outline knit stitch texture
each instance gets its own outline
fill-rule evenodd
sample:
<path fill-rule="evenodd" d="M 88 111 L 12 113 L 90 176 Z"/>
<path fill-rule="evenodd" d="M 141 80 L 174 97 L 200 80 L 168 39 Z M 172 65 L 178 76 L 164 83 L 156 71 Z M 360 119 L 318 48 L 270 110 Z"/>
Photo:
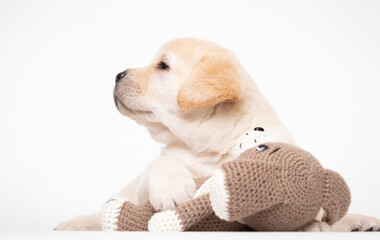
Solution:
<path fill-rule="evenodd" d="M 249 230 L 270 231 L 289 231 L 296 230 L 313 221 L 320 209 L 324 209 L 326 213 L 323 220 L 330 224 L 334 223 L 345 215 L 350 203 L 350 192 L 346 183 L 340 175 L 330 170 L 324 169 L 316 159 L 309 153 L 297 147 L 288 144 L 271 142 L 247 150 L 235 160 L 224 164 L 209 180 L 202 179 L 197 181 L 198 187 L 203 184 L 195 198 L 181 206 L 169 211 L 156 212 L 148 202 L 142 206 L 135 206 L 126 200 L 122 206 L 115 210 L 111 206 L 120 206 L 115 204 L 108 206 L 106 213 L 120 213 L 117 217 L 117 231 L 245 231 Z M 104 219 L 110 219 L 110 216 L 103 216 Z"/>

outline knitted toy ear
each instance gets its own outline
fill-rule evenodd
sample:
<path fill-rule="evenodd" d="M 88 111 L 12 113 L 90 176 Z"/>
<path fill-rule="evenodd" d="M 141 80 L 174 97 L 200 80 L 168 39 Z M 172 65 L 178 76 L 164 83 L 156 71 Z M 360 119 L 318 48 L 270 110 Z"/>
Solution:
<path fill-rule="evenodd" d="M 326 215 L 323 220 L 330 224 L 334 223 L 341 219 L 347 213 L 351 200 L 350 191 L 346 183 L 342 177 L 337 173 L 331 170 L 325 169 L 324 172 L 325 179 L 324 192 L 322 207 L 325 211 Z"/>

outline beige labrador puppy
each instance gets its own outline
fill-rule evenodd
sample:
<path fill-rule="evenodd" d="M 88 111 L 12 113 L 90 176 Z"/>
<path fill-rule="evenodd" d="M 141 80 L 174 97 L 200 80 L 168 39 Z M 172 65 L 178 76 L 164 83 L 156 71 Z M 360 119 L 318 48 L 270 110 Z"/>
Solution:
<path fill-rule="evenodd" d="M 233 148 L 237 139 L 246 132 L 258 126 L 263 128 L 272 141 L 279 141 L 289 143 L 294 143 L 288 131 L 278 118 L 273 109 L 261 93 L 251 78 L 242 67 L 235 55 L 225 48 L 210 42 L 194 39 L 177 39 L 166 44 L 160 49 L 151 64 L 145 67 L 125 70 L 117 75 L 114 91 L 115 104 L 121 113 L 133 119 L 147 128 L 155 140 L 165 144 L 160 156 L 153 160 L 148 167 L 142 174 L 123 189 L 119 194 L 135 204 L 142 204 L 149 200 L 154 207 L 159 210 L 166 210 L 179 206 L 193 197 L 196 189 L 194 179 L 209 176 L 224 163 L 234 159 Z M 93 215 L 78 217 L 58 225 L 57 230 L 101 230 L 101 213 Z M 309 230 L 319 228 L 315 224 Z M 357 216 L 358 222 L 365 217 Z M 352 226 L 349 227 L 341 230 L 351 230 Z M 360 225 L 355 222 L 355 227 Z"/>

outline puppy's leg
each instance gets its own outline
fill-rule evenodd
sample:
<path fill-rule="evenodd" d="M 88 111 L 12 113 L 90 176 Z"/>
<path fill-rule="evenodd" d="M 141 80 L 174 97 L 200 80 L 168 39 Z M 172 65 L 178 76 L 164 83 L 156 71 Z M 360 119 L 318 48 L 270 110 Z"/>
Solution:
<path fill-rule="evenodd" d="M 79 216 L 67 221 L 61 223 L 53 230 L 64 231 L 102 231 L 102 211 L 95 214 Z M 117 195 L 127 199 L 134 204 L 139 204 L 137 198 L 137 187 L 141 177 L 139 176 L 121 190 Z"/>
<path fill-rule="evenodd" d="M 176 158 L 163 154 L 151 163 L 148 168 L 145 175 L 149 196 L 149 200 L 154 208 L 157 210 L 165 210 L 172 209 L 183 204 L 194 196 L 196 189 L 196 185 L 192 175 L 184 164 Z"/>
<path fill-rule="evenodd" d="M 79 216 L 67 221 L 65 221 L 59 224 L 54 230 L 63 231 L 100 231 L 102 230 L 101 219 L 101 212 L 92 215 L 89 215 Z"/>

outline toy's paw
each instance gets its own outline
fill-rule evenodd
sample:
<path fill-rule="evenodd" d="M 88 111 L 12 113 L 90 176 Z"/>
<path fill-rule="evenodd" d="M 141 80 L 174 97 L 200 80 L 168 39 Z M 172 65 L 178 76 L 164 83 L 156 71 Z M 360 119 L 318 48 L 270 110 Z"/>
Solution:
<path fill-rule="evenodd" d="M 157 210 L 161 210 L 165 211 L 182 205 L 186 202 L 192 199 L 195 193 L 196 189 L 196 184 L 191 176 L 184 176 L 178 177 L 173 178 L 160 179 L 160 181 L 151 182 L 149 188 L 149 200 L 153 207 Z"/>
<path fill-rule="evenodd" d="M 169 211 L 165 211 L 154 214 L 148 223 L 148 230 L 152 232 L 178 232 L 183 231 L 183 227 L 178 215 L 175 211 L 171 210 L 167 210 Z"/>
<path fill-rule="evenodd" d="M 316 221 L 318 220 L 313 220 L 313 221 L 304 226 L 297 231 L 308 232 L 329 232 L 333 231 L 331 227 L 328 223 L 324 222 Z"/>
<path fill-rule="evenodd" d="M 81 216 L 71 219 L 71 220 L 60 223 L 54 230 L 63 231 L 101 231 L 102 229 L 101 222 L 101 218 L 100 214 L 93 214 L 95 215 Z"/>
<path fill-rule="evenodd" d="M 368 216 L 365 216 L 357 214 L 347 214 L 340 220 L 334 224 L 332 226 L 333 231 L 340 232 L 351 232 L 362 231 L 360 232 L 367 231 L 380 231 L 380 220 L 376 218 Z"/>

